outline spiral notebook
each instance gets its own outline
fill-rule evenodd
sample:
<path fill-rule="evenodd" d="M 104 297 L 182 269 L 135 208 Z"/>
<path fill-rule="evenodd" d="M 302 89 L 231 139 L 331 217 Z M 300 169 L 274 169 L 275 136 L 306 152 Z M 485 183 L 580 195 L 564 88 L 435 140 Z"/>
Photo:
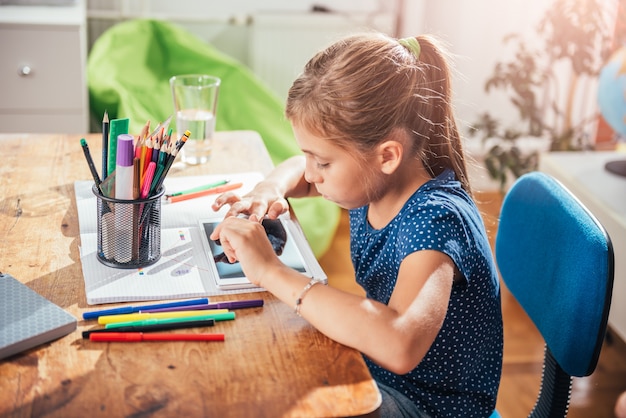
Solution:
<path fill-rule="evenodd" d="M 72 315 L 39 294 L 7 273 L 0 273 L 0 359 L 5 358 L 69 334 L 77 328 L 77 320 Z"/>

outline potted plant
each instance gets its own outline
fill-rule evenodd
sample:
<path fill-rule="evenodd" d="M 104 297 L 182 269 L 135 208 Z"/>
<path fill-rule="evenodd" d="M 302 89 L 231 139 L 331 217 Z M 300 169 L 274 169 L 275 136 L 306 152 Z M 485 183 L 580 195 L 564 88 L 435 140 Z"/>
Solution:
<path fill-rule="evenodd" d="M 542 43 L 541 48 L 534 49 L 518 34 L 507 35 L 503 41 L 508 44 L 513 44 L 516 49 L 512 60 L 497 62 L 484 87 L 486 93 L 496 90 L 503 90 L 509 95 L 509 99 L 518 112 L 519 126 L 506 128 L 501 126 L 497 119 L 488 113 L 481 114 L 469 131 L 469 137 L 480 137 L 486 147 L 485 165 L 491 177 L 499 182 L 501 191 L 505 190 L 509 175 L 515 177 L 537 168 L 539 152 L 543 150 L 578 150 L 586 148 L 590 144 L 589 125 L 596 122 L 596 115 L 579 119 L 574 114 L 577 95 L 588 93 L 586 100 L 595 100 L 595 94 L 588 92 L 582 82 L 586 78 L 596 79 L 602 66 L 609 54 L 615 4 L 601 0 L 554 0 L 537 26 L 536 31 Z M 563 89 L 563 68 L 569 73 L 569 79 Z M 541 145 L 542 140 L 546 142 L 545 147 Z"/>

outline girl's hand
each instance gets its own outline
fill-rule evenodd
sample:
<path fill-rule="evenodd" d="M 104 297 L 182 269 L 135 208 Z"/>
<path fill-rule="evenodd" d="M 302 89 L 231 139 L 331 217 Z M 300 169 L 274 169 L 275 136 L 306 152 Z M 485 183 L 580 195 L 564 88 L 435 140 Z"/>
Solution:
<path fill-rule="evenodd" d="M 288 211 L 289 207 L 287 200 L 280 193 L 276 187 L 270 182 L 266 181 L 262 181 L 249 193 L 241 197 L 233 192 L 227 192 L 217 197 L 212 206 L 213 211 L 217 211 L 225 205 L 231 205 L 224 218 L 235 217 L 241 214 L 248 215 L 250 221 L 258 222 L 266 216 L 271 219 L 275 219 L 284 212 Z"/>
<path fill-rule="evenodd" d="M 275 268 L 283 265 L 276 255 L 265 230 L 261 223 L 231 216 L 218 225 L 210 236 L 212 240 L 219 240 L 225 255 L 231 263 L 237 261 L 241 264 L 242 270 L 247 278 L 254 284 L 263 287 L 260 280 L 264 277 L 271 277 L 270 271 Z"/>

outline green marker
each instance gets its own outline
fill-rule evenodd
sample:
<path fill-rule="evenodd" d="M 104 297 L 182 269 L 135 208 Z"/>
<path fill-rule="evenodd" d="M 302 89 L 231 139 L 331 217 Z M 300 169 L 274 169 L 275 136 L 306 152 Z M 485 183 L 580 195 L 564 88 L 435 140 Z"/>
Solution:
<path fill-rule="evenodd" d="M 223 313 L 218 313 L 201 315 L 188 317 L 174 318 L 158 318 L 112 323 L 106 324 L 104 328 L 109 329 L 118 328 L 124 326 L 141 326 L 159 324 L 165 324 L 178 323 L 201 320 L 212 319 L 216 321 L 231 320 L 235 320 L 235 312 L 227 312 Z"/>

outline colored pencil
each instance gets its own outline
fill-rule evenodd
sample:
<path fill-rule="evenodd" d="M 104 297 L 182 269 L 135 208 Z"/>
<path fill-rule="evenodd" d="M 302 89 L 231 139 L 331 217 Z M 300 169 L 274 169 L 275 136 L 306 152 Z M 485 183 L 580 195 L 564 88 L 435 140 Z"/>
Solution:
<path fill-rule="evenodd" d="M 234 190 L 243 186 L 243 183 L 237 183 L 227 184 L 223 186 L 217 187 L 210 189 L 192 193 L 175 196 L 168 197 L 167 200 L 168 202 L 173 203 L 196 198 L 207 196 L 213 194 L 217 194 L 232 190 Z"/>

